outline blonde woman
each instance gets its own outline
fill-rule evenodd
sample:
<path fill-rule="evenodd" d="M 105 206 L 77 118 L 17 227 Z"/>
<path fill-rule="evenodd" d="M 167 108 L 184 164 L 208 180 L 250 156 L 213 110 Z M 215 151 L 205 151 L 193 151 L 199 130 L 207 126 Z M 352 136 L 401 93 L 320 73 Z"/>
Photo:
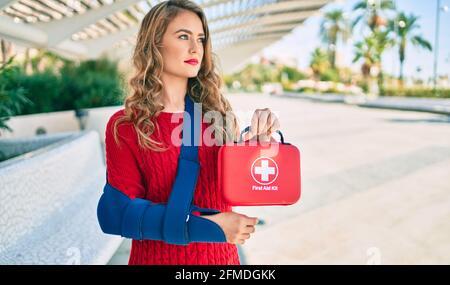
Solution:
<path fill-rule="evenodd" d="M 223 200 L 217 182 L 217 152 L 221 143 L 237 140 L 239 128 L 229 103 L 220 92 L 221 80 L 216 72 L 211 49 L 211 40 L 205 15 L 201 8 L 192 1 L 176 0 L 159 3 L 154 6 L 143 19 L 138 35 L 133 57 L 135 73 L 130 82 L 132 92 L 126 97 L 124 108 L 111 116 L 105 132 L 107 175 L 107 183 L 118 191 L 115 195 L 124 195 L 127 202 L 122 204 L 110 197 L 103 198 L 99 204 L 99 220 L 104 232 L 133 238 L 129 264 L 238 265 L 239 259 L 236 244 L 243 244 L 255 230 L 257 219 L 237 213 Z M 231 119 L 219 121 L 214 119 L 209 123 L 202 120 L 202 131 L 213 127 L 214 133 L 210 141 L 203 141 L 199 147 L 198 156 L 200 168 L 192 203 L 202 208 L 217 209 L 216 213 L 198 213 L 197 228 L 193 227 L 188 231 L 206 242 L 192 242 L 186 245 L 167 243 L 160 233 L 164 206 L 168 201 L 177 172 L 177 163 L 180 153 L 179 132 L 185 108 L 185 96 L 189 96 L 194 102 L 202 104 L 202 115 L 212 111 Z M 256 110 L 253 116 L 251 130 L 244 138 L 267 140 L 279 127 L 278 119 L 268 108 Z M 118 215 L 114 226 L 109 216 Z M 224 237 L 217 243 L 217 237 Z"/>

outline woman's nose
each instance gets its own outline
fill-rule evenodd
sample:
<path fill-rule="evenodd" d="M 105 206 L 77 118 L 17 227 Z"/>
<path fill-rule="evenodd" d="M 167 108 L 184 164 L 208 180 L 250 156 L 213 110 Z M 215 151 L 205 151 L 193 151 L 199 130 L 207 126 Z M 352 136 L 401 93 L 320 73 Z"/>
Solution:
<path fill-rule="evenodd" d="M 190 51 L 192 52 L 196 52 L 196 54 L 199 50 L 199 43 L 197 43 L 194 41 L 191 42 Z"/>

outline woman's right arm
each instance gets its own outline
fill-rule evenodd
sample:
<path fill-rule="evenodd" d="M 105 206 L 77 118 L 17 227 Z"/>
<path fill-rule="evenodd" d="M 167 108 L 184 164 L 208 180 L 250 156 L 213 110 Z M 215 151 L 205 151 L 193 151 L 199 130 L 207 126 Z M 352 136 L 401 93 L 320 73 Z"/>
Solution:
<path fill-rule="evenodd" d="M 120 145 L 115 142 L 113 135 L 113 122 L 118 117 L 116 112 L 108 122 L 105 133 L 107 179 L 102 196 L 99 201 L 97 211 L 98 221 L 103 232 L 139 240 L 145 239 L 166 241 L 171 240 L 184 240 L 178 244 L 187 244 L 191 242 L 227 242 L 226 235 L 217 223 L 199 216 L 191 215 L 186 222 L 186 230 L 183 237 L 168 237 L 171 231 L 164 231 L 163 225 L 166 208 L 166 204 L 153 202 L 145 199 L 145 190 L 143 176 L 137 158 L 136 145 L 132 139 L 136 134 L 134 128 L 131 124 L 117 126 Z"/>

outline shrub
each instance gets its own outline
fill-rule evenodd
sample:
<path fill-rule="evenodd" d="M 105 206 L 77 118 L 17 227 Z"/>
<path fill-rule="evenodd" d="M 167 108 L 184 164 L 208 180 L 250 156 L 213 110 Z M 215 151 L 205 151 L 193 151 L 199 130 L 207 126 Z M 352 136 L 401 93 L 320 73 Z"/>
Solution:
<path fill-rule="evenodd" d="M 65 98 L 69 97 L 73 103 L 72 109 L 89 108 L 116 105 L 121 103 L 123 96 L 123 79 L 117 69 L 117 63 L 103 58 L 98 60 L 91 60 L 79 63 L 79 65 L 71 64 L 66 65 L 61 71 L 62 86 L 61 95 Z"/>
<path fill-rule="evenodd" d="M 62 98 L 60 98 L 61 82 L 59 77 L 49 70 L 44 70 L 46 71 L 33 73 L 32 75 L 21 74 L 17 82 L 18 85 L 25 89 L 28 97 L 33 103 L 32 105 L 25 106 L 20 114 L 22 115 L 27 114 L 50 112 L 64 110 L 64 108 L 59 108 L 60 102 Z"/>
<path fill-rule="evenodd" d="M 417 97 L 438 98 L 450 98 L 450 89 L 437 89 L 437 97 L 433 89 L 429 88 L 405 88 L 401 89 L 391 88 L 387 88 L 385 91 L 385 96 L 394 96 L 413 97 Z"/>
<path fill-rule="evenodd" d="M 8 71 L 8 73 L 1 76 L 0 83 L 4 91 L 12 90 L 18 94 L 13 101 L 18 103 L 22 101 L 19 94 L 26 95 L 33 104 L 28 104 L 17 110 L 13 115 L 18 115 L 49 112 L 117 105 L 121 103 L 123 99 L 123 79 L 117 68 L 117 63 L 103 58 L 104 59 L 85 61 L 80 63 L 64 60 L 62 67 L 58 69 L 53 66 L 48 67 L 42 71 L 35 69 L 33 74 L 27 75 L 21 68 L 17 67 Z"/>
<path fill-rule="evenodd" d="M 325 70 L 324 72 L 320 74 L 320 80 L 323 81 L 328 81 L 339 82 L 340 80 L 339 74 L 337 70 L 335 69 L 330 69 L 332 68 Z"/>
<path fill-rule="evenodd" d="M 12 64 L 13 58 L 12 58 L 3 65 L 0 65 L 0 129 L 12 131 L 6 123 L 10 117 L 19 114 L 22 110 L 22 108 L 33 103 L 25 96 L 26 92 L 25 88 L 21 87 L 17 82 L 22 72 L 21 68 L 17 66 Z"/>

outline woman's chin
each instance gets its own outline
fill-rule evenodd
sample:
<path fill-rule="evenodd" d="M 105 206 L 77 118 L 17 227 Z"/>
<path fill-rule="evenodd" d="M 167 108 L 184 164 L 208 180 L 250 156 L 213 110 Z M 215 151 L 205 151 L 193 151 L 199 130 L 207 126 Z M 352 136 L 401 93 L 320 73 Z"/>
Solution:
<path fill-rule="evenodd" d="M 188 78 L 192 78 L 197 77 L 198 73 L 199 72 L 189 72 L 187 75 Z"/>

